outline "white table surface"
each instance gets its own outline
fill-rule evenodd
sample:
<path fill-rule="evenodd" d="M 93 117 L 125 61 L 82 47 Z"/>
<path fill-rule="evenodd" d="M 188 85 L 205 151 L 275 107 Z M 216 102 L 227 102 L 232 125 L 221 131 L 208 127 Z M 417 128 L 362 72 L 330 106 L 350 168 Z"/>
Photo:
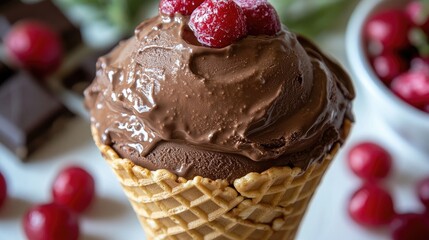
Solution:
<path fill-rule="evenodd" d="M 96 181 L 97 198 L 89 211 L 81 216 L 81 240 L 124 240 L 145 239 L 144 234 L 133 211 L 121 189 L 113 173 L 101 157 L 91 138 L 88 121 L 79 117 L 72 120 L 31 157 L 29 163 L 22 163 L 13 155 L 0 145 L 0 171 L 4 173 L 8 183 L 9 193 L 9 199 L 0 211 L 0 240 L 16 240 L 25 239 L 21 223 L 23 214 L 31 205 L 48 202 L 51 198 L 50 189 L 53 179 L 61 168 L 73 164 L 81 165 L 92 173 Z M 357 86 L 358 95 L 354 104 L 356 120 L 351 136 L 326 174 L 310 206 L 301 226 L 297 239 L 302 240 L 326 239 L 339 240 L 343 239 L 354 240 L 371 239 L 380 240 L 389 239 L 388 231 L 384 230 L 376 231 L 370 231 L 359 227 L 350 220 L 347 214 L 347 201 L 352 192 L 359 187 L 360 180 L 353 176 L 346 166 L 345 154 L 352 144 L 362 140 L 376 140 L 389 149 L 394 157 L 395 167 L 393 174 L 386 183 L 393 193 L 398 211 L 418 211 L 422 209 L 419 204 L 414 191 L 415 182 L 425 176 L 429 176 L 429 157 L 417 152 L 399 139 L 377 119 L 368 106 L 376 103 L 366 103 L 362 96 L 362 90 Z M 319 43 L 325 51 L 330 53 L 345 64 L 344 37 L 341 33 L 325 39 Z"/>

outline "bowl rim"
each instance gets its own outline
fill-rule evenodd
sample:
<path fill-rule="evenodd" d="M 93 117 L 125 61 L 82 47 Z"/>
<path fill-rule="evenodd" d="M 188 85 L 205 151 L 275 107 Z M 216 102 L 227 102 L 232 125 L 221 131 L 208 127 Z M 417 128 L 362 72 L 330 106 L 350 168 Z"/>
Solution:
<path fill-rule="evenodd" d="M 369 63 L 365 54 L 362 34 L 364 25 L 367 19 L 380 4 L 390 2 L 387 0 L 362 0 L 357 6 L 353 12 L 347 26 L 346 35 L 346 52 L 351 71 L 352 71 L 356 80 L 362 83 L 366 90 L 368 90 L 382 98 L 388 101 L 398 109 L 400 113 L 412 118 L 419 124 L 429 126 L 429 114 L 412 107 L 392 93 L 378 78 Z"/>

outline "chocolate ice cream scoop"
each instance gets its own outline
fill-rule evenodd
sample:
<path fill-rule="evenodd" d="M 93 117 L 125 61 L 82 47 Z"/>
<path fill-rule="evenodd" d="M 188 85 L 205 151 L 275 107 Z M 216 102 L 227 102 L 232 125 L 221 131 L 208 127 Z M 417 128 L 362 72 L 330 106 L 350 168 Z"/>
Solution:
<path fill-rule="evenodd" d="M 152 170 L 163 168 L 174 172 L 183 177 L 190 178 L 197 175 L 214 179 L 223 178 L 231 180 L 253 171 L 260 172 L 272 166 L 297 166 L 305 169 L 312 161 L 321 160 L 334 144 L 342 141 L 341 130 L 345 118 L 352 119 L 351 104 L 354 94 L 350 79 L 341 67 L 324 56 L 314 45 L 284 28 L 275 36 L 249 36 L 225 48 L 217 49 L 201 46 L 188 27 L 188 18 L 177 15 L 173 18 L 159 16 L 146 21 L 137 27 L 134 37 L 122 43 L 110 53 L 98 61 L 96 79 L 86 91 L 86 103 L 91 112 L 93 124 L 97 130 L 103 143 L 112 147 L 123 157 Z"/>

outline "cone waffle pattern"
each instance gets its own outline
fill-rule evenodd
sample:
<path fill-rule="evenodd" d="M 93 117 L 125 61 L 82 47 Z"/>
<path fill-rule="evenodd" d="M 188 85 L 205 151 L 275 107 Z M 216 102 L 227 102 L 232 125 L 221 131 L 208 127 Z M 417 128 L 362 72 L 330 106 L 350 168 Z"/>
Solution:
<path fill-rule="evenodd" d="M 259 240 L 268 239 L 294 239 L 300 223 L 309 202 L 327 168 L 330 164 L 339 147 L 338 143 L 326 157 L 319 163 L 314 163 L 304 171 L 298 168 L 281 167 L 271 168 L 262 173 L 250 173 L 243 177 L 234 181 L 233 185 L 229 185 L 226 180 L 212 180 L 204 178 L 198 176 L 191 180 L 181 178 L 166 170 L 151 171 L 136 165 L 129 160 L 119 158 L 116 152 L 109 147 L 100 143 L 96 129 L 92 127 L 93 136 L 104 157 L 114 170 L 144 229 L 148 239 L 255 239 Z M 344 125 L 344 134 L 348 134 L 350 124 L 347 120 Z"/>

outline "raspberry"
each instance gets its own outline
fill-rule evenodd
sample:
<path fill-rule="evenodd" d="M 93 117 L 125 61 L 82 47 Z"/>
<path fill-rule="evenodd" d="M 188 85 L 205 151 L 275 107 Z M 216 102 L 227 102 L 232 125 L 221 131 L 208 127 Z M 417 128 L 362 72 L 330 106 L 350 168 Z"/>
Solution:
<path fill-rule="evenodd" d="M 15 24 L 5 38 L 5 45 L 7 53 L 22 67 L 23 67 L 37 75 L 48 75 L 58 69 L 61 63 L 63 54 L 63 50 L 61 41 L 58 35 L 47 25 L 43 23 L 34 21 L 28 21 Z"/>
<path fill-rule="evenodd" d="M 415 71 L 413 72 L 407 72 L 399 76 L 392 82 L 391 87 L 392 91 L 398 96 L 406 102 L 417 108 L 421 108 L 429 104 L 429 75 L 424 71 Z"/>
<path fill-rule="evenodd" d="M 409 45 L 408 33 L 412 26 L 412 24 L 407 15 L 402 10 L 398 9 L 390 9 L 378 13 L 372 16 L 368 21 L 365 27 L 364 31 L 366 39 L 372 41 L 377 42 L 381 44 L 385 50 L 394 50 L 406 47 Z"/>
<path fill-rule="evenodd" d="M 246 19 L 242 9 L 232 0 L 208 0 L 203 3 L 192 13 L 189 25 L 193 31 L 199 42 L 210 47 L 219 48 L 225 47 L 246 36 L 247 32 L 246 23 Z"/>
<path fill-rule="evenodd" d="M 272 5 L 265 0 L 234 0 L 242 9 L 246 17 L 246 22 L 249 35 L 261 35 L 263 34 L 268 35 L 274 35 L 281 30 L 281 23 L 278 15 L 276 11 Z"/>
<path fill-rule="evenodd" d="M 408 70 L 409 66 L 407 61 L 397 54 L 393 52 L 385 52 L 378 56 L 373 59 L 372 63 L 374 70 L 380 79 L 386 84 L 390 84 L 394 78 L 398 76 L 402 73 Z"/>
<path fill-rule="evenodd" d="M 159 11 L 164 14 L 167 15 L 172 16 L 177 13 L 187 16 L 187 15 L 191 15 L 194 10 L 205 1 L 203 0 L 161 0 L 159 6 Z"/>

